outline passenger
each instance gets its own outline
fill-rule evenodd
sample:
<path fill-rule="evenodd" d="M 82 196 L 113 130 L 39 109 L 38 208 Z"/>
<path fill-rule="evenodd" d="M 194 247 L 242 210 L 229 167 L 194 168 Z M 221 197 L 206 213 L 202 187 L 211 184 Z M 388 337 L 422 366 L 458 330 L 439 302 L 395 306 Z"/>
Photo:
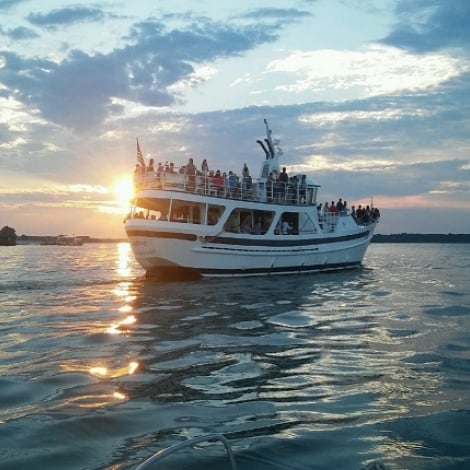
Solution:
<path fill-rule="evenodd" d="M 163 167 L 161 163 L 158 163 L 158 165 L 156 171 L 156 179 L 157 185 L 160 185 L 161 183 L 161 176 L 163 171 Z"/>
<path fill-rule="evenodd" d="M 251 217 L 250 216 L 246 216 L 244 219 L 240 229 L 241 233 L 252 233 L 251 221 Z"/>
<path fill-rule="evenodd" d="M 356 212 L 356 220 L 358 224 L 362 223 L 362 221 L 364 213 L 362 206 L 359 204 L 357 209 Z"/>
<path fill-rule="evenodd" d="M 251 232 L 255 235 L 259 235 L 262 234 L 262 229 L 263 229 L 262 225 L 261 218 L 258 218 L 253 226 L 253 231 Z"/>
<path fill-rule="evenodd" d="M 203 176 L 206 177 L 208 176 L 209 170 L 208 164 L 206 159 L 203 159 L 201 166 L 201 171 Z"/>
<path fill-rule="evenodd" d="M 229 231 L 237 233 L 240 233 L 240 215 L 239 213 L 235 213 L 231 215 L 229 222 Z"/>
<path fill-rule="evenodd" d="M 342 198 L 339 198 L 336 204 L 336 209 L 338 213 L 341 213 L 343 210 L 343 205 Z"/>
<path fill-rule="evenodd" d="M 224 171 L 222 175 L 222 177 L 224 181 L 224 192 L 225 196 L 230 196 L 230 182 L 227 173 Z"/>
<path fill-rule="evenodd" d="M 191 192 L 194 192 L 195 188 L 196 172 L 197 170 L 195 164 L 194 166 L 193 158 L 189 158 L 188 164 L 185 167 L 186 185 L 186 189 Z"/>
<path fill-rule="evenodd" d="M 148 175 L 153 176 L 154 172 L 154 160 L 155 159 L 151 158 L 147 167 L 146 171 Z"/>
<path fill-rule="evenodd" d="M 248 163 L 244 163 L 244 165 L 242 169 L 242 177 L 245 178 L 250 176 L 250 174 L 247 164 Z"/>
<path fill-rule="evenodd" d="M 221 174 L 220 170 L 217 170 L 213 178 L 212 179 L 212 185 L 217 191 L 218 196 L 223 190 L 224 183 L 223 178 Z"/>
<path fill-rule="evenodd" d="M 292 203 L 298 202 L 298 191 L 299 183 L 297 175 L 292 176 L 294 177 L 289 178 L 289 183 L 286 188 L 286 202 L 294 204 Z"/>
<path fill-rule="evenodd" d="M 274 201 L 277 202 L 284 202 L 286 194 L 288 182 L 289 179 L 284 166 L 281 172 L 278 176 L 274 187 Z"/>
<path fill-rule="evenodd" d="M 282 182 L 287 184 L 288 182 L 288 174 L 286 172 L 286 167 L 283 167 L 282 171 L 279 175 L 278 180 Z"/>
<path fill-rule="evenodd" d="M 288 181 L 289 180 L 288 175 L 286 171 L 286 167 L 283 167 L 282 171 L 279 175 L 278 178 L 279 188 L 282 192 L 281 194 L 285 197 Z"/>
<path fill-rule="evenodd" d="M 237 178 L 235 174 L 230 169 L 228 177 L 228 187 L 230 195 L 231 198 L 236 197 L 237 187 L 238 187 Z"/>
<path fill-rule="evenodd" d="M 287 234 L 291 234 L 292 232 L 292 227 L 285 219 L 282 223 L 281 228 L 281 233 L 285 235 Z"/>
<path fill-rule="evenodd" d="M 337 209 L 335 204 L 334 201 L 332 201 L 330 207 L 329 205 L 329 210 L 330 214 L 335 214 L 337 213 Z"/>

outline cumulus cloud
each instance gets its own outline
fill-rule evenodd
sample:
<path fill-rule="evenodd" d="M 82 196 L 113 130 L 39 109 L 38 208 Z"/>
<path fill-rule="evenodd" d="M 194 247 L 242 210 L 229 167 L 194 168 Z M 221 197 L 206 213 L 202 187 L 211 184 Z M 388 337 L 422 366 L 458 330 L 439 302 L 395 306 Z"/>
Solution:
<path fill-rule="evenodd" d="M 389 35 L 382 39 L 383 43 L 420 53 L 424 53 L 449 48 L 460 48 L 468 51 L 470 40 L 470 2 L 466 0 L 401 0 L 396 7 L 396 13 L 399 21 Z"/>
<path fill-rule="evenodd" d="M 49 28 L 54 28 L 87 21 L 100 21 L 105 18 L 102 9 L 75 6 L 77 7 L 68 7 L 60 9 L 57 9 L 47 13 L 32 13 L 27 16 L 27 20 L 34 25 Z"/>
<path fill-rule="evenodd" d="M 238 18 L 256 19 L 261 21 L 266 20 L 274 20 L 277 22 L 295 21 L 303 19 L 313 15 L 309 12 L 292 8 L 275 8 L 271 7 L 269 8 L 260 8 L 252 9 L 248 11 L 241 15 L 238 15 Z"/>
<path fill-rule="evenodd" d="M 38 38 L 39 36 L 35 31 L 30 28 L 22 27 L 17 27 L 12 29 L 6 30 L 0 30 L 1 33 L 12 40 L 18 41 L 21 40 L 26 40 Z"/>
<path fill-rule="evenodd" d="M 365 49 L 358 51 L 325 50 L 307 51 L 294 51 L 284 58 L 275 60 L 268 64 L 266 73 L 287 73 L 299 77 L 294 81 L 286 78 L 286 84 L 276 86 L 280 90 L 298 93 L 308 90 L 312 91 L 329 89 L 341 92 L 352 90 L 361 91 L 363 96 L 400 92 L 406 90 L 412 91 L 423 90 L 437 85 L 470 69 L 470 61 L 460 60 L 441 54 L 430 54 L 420 57 L 408 53 L 395 48 L 378 45 L 370 45 Z"/>
<path fill-rule="evenodd" d="M 26 2 L 30 0 L 0 0 L 0 11 L 7 11 L 20 4 Z"/>
<path fill-rule="evenodd" d="M 106 54 L 97 53 L 92 55 L 74 49 L 62 62 L 39 58 L 27 59 L 8 51 L 0 52 L 3 65 L 0 69 L 0 82 L 15 94 L 15 100 L 37 107 L 45 119 L 57 124 L 83 131 L 98 126 L 110 115 L 116 112 L 116 107 L 112 108 L 112 100 L 117 98 L 151 107 L 168 107 L 183 99 L 177 92 L 182 83 L 196 84 L 204 80 L 204 74 L 196 74 L 197 64 L 223 57 L 236 56 L 259 45 L 277 39 L 278 28 L 255 25 L 236 26 L 218 23 L 207 20 L 178 30 L 167 30 L 163 24 L 156 20 L 147 20 L 134 25 L 129 35 L 127 44 Z M 56 13 L 34 18 L 37 23 L 48 25 L 85 18 L 96 17 L 95 10 L 85 12 L 67 9 Z"/>

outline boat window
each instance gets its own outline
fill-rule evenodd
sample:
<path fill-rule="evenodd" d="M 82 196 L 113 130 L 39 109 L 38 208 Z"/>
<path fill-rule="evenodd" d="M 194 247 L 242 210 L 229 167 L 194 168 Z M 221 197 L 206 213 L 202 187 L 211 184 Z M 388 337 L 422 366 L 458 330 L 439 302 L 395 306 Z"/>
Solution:
<path fill-rule="evenodd" d="M 299 234 L 299 213 L 295 212 L 283 212 L 277 223 L 275 230 L 275 234 L 289 235 L 294 234 Z"/>
<path fill-rule="evenodd" d="M 255 210 L 253 212 L 254 216 L 253 235 L 262 235 L 268 232 L 272 224 L 274 216 L 274 211 L 263 211 Z"/>
<path fill-rule="evenodd" d="M 164 218 L 166 219 L 169 212 L 170 203 L 170 199 L 152 198 L 138 198 L 135 204 L 134 217 L 138 218 L 157 219 Z"/>
<path fill-rule="evenodd" d="M 300 213 L 299 214 L 299 228 L 298 230 L 299 234 L 306 233 L 315 233 L 317 232 L 317 228 L 315 224 L 311 218 L 310 217 L 308 213 L 304 212 Z"/>
<path fill-rule="evenodd" d="M 201 224 L 201 214 L 205 213 L 205 203 L 194 202 L 186 200 L 173 199 L 171 207 L 171 211 L 170 218 L 171 221 L 192 223 L 195 224 Z"/>
<path fill-rule="evenodd" d="M 274 212 L 272 211 L 266 211 L 254 210 L 243 208 L 236 208 L 230 214 L 224 226 L 224 230 L 231 232 L 258 235 L 263 235 L 268 231 L 272 223 Z"/>
<path fill-rule="evenodd" d="M 216 225 L 222 216 L 225 210 L 225 207 L 220 205 L 210 204 L 208 205 L 207 218 L 207 224 L 210 225 Z"/>

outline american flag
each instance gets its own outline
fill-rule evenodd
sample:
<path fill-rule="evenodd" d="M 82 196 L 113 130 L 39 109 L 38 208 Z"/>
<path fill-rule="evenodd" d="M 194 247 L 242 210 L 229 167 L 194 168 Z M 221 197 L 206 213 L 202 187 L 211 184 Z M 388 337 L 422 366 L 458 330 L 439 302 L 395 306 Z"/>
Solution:
<path fill-rule="evenodd" d="M 145 161 L 140 147 L 138 139 L 137 140 L 137 161 L 140 165 L 141 167 L 145 168 Z"/>

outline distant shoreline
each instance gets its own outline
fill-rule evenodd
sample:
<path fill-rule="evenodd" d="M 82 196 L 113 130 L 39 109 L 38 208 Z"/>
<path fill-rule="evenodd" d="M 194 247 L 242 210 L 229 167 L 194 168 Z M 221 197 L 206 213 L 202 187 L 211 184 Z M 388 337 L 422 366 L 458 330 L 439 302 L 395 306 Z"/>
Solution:
<path fill-rule="evenodd" d="M 46 245 L 56 245 L 57 236 L 50 236 L 28 235 L 22 235 L 17 237 L 16 242 L 19 245 L 29 244 Z M 105 238 L 93 237 L 82 235 L 78 235 L 77 238 L 80 238 L 83 242 L 83 244 L 104 243 L 115 243 L 128 242 L 128 239 L 124 237 L 122 238 Z"/>
<path fill-rule="evenodd" d="M 470 234 L 416 234 L 402 233 L 400 234 L 393 234 L 387 235 L 375 234 L 372 239 L 372 243 L 470 243 Z"/>
<path fill-rule="evenodd" d="M 388 234 L 390 235 L 375 234 L 372 239 L 372 243 L 470 243 L 470 234 L 422 234 L 402 233 L 400 234 Z M 48 244 L 47 242 L 57 237 L 53 236 L 45 236 L 23 235 L 17 237 L 17 244 Z M 117 243 L 128 242 L 128 238 L 104 238 L 85 236 L 78 236 L 83 239 L 84 244 L 95 243 Z"/>

